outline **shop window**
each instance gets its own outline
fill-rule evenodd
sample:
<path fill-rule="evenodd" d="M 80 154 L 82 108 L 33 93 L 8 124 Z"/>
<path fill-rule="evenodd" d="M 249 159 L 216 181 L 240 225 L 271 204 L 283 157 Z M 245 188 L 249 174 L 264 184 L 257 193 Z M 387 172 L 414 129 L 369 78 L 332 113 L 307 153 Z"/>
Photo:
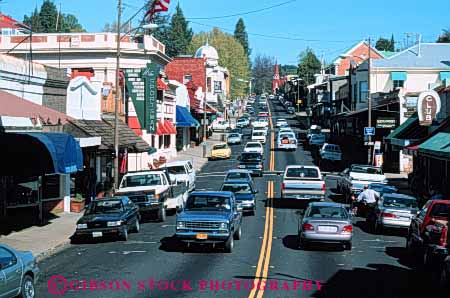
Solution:
<path fill-rule="evenodd" d="M 169 148 L 170 146 L 171 136 L 169 135 L 164 135 L 164 148 Z"/>
<path fill-rule="evenodd" d="M 188 82 L 192 81 L 192 75 L 190 74 L 186 74 L 185 76 L 184 74 L 183 83 L 183 84 L 187 84 Z"/>
<path fill-rule="evenodd" d="M 157 90 L 157 101 L 161 103 L 163 102 L 163 90 Z"/>
<path fill-rule="evenodd" d="M 151 137 L 151 147 L 155 147 L 155 137 L 153 134 Z"/>
<path fill-rule="evenodd" d="M 397 88 L 404 87 L 404 80 L 394 80 L 393 83 L 394 89 Z"/>
<path fill-rule="evenodd" d="M 212 83 L 211 77 L 208 77 L 207 80 L 207 92 L 209 92 L 210 94 L 212 87 L 211 85 Z"/>
<path fill-rule="evenodd" d="M 360 102 L 365 102 L 368 98 L 368 85 L 367 81 L 361 81 L 363 82 L 359 82 L 359 98 Z"/>
<path fill-rule="evenodd" d="M 164 136 L 160 135 L 159 138 L 159 142 L 158 146 L 159 144 L 158 148 L 161 149 L 164 147 Z"/>

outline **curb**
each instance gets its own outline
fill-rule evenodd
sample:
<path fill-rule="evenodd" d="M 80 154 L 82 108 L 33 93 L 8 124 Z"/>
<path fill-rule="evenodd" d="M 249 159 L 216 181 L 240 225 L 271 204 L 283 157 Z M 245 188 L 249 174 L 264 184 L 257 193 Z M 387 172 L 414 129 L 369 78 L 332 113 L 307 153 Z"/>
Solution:
<path fill-rule="evenodd" d="M 46 251 L 36 255 L 36 262 L 38 262 L 39 263 L 61 251 L 69 247 L 70 245 L 71 240 L 69 239 L 68 239 L 64 241 L 51 248 Z"/>

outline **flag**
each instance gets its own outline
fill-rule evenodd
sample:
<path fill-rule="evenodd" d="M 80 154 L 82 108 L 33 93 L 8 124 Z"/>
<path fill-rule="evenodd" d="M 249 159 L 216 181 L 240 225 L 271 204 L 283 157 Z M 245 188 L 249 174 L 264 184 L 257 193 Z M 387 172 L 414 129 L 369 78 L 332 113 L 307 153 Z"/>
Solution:
<path fill-rule="evenodd" d="M 154 0 L 154 1 L 150 8 L 147 12 L 145 16 L 145 20 L 146 18 L 149 22 L 150 21 L 153 19 L 153 15 L 156 13 L 160 12 L 164 12 L 169 10 L 170 0 Z"/>

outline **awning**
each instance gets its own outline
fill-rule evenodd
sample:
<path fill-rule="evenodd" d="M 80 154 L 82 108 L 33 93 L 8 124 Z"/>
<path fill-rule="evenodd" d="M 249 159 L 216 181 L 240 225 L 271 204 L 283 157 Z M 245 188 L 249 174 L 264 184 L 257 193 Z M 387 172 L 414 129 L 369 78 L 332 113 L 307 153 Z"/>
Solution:
<path fill-rule="evenodd" d="M 6 133 L 0 135 L 0 155 L 2 159 L 0 170 L 0 175 L 5 176 L 40 176 L 46 174 L 69 174 L 83 169 L 83 158 L 81 149 L 77 141 L 71 135 L 64 133 L 25 132 L 23 133 Z"/>
<path fill-rule="evenodd" d="M 407 77 L 407 72 L 401 72 L 403 71 L 398 72 L 394 71 L 395 72 L 391 72 L 391 80 L 404 81 L 406 81 Z"/>
<path fill-rule="evenodd" d="M 177 134 L 177 132 L 175 127 L 172 122 L 173 121 L 167 120 L 165 120 L 164 123 L 165 129 L 168 135 L 169 134 Z"/>
<path fill-rule="evenodd" d="M 165 91 L 170 90 L 170 89 L 167 84 L 163 82 L 161 78 L 158 78 L 157 81 L 157 89 L 159 90 L 163 90 Z"/>
<path fill-rule="evenodd" d="M 448 71 L 444 71 L 440 72 L 440 80 L 443 81 L 446 79 L 450 79 L 450 72 Z"/>
<path fill-rule="evenodd" d="M 444 158 L 442 159 L 450 160 L 450 133 L 444 132 L 440 132 L 435 135 L 431 138 L 419 145 L 419 153 L 439 158 Z"/>
<path fill-rule="evenodd" d="M 404 123 L 399 126 L 384 139 L 389 142 L 393 145 L 401 147 L 407 146 L 422 139 L 427 136 L 428 132 L 427 128 L 424 126 L 420 126 L 417 114 L 414 115 L 407 119 Z"/>
<path fill-rule="evenodd" d="M 160 121 L 162 120 L 158 120 L 157 124 L 157 128 L 156 133 L 158 135 L 165 135 L 169 133 L 166 130 L 164 124 Z"/>
<path fill-rule="evenodd" d="M 176 126 L 179 127 L 196 127 L 200 126 L 199 122 L 195 119 L 194 119 L 190 113 L 187 108 L 180 106 L 176 105 Z"/>

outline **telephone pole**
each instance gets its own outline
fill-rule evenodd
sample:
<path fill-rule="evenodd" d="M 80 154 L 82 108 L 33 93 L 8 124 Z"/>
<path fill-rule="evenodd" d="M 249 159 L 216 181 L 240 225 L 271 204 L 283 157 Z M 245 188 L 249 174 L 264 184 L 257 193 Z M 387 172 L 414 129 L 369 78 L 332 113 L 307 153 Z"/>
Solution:
<path fill-rule="evenodd" d="M 372 127 L 372 109 L 371 90 L 371 84 L 370 86 L 371 78 L 371 72 L 370 74 L 371 68 L 371 38 L 369 37 L 368 41 L 369 45 L 368 52 L 368 71 L 367 69 L 368 77 L 368 127 Z M 371 151 L 371 147 L 372 137 L 370 134 L 368 137 L 368 164 L 370 165 L 372 164 Z"/>
<path fill-rule="evenodd" d="M 114 140 L 115 153 L 114 158 L 114 189 L 118 189 L 119 185 L 119 105 L 120 101 L 119 97 L 120 71 L 120 47 L 121 49 L 120 43 L 121 39 L 120 35 L 121 29 L 121 20 L 122 4 L 122 0 L 118 0 L 118 4 L 117 9 L 118 9 L 117 20 L 117 35 L 116 66 L 116 70 L 115 103 Z"/>

